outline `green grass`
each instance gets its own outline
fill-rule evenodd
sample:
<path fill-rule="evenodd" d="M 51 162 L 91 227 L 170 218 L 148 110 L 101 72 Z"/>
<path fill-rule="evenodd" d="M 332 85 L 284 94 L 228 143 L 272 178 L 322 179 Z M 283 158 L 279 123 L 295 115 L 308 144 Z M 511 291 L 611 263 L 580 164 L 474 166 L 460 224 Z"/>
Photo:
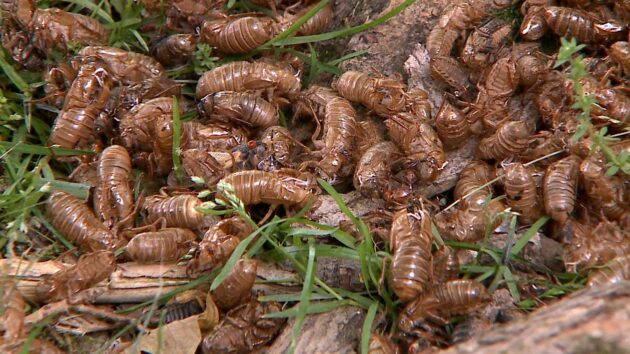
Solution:
<path fill-rule="evenodd" d="M 595 98 L 584 92 L 583 87 L 582 80 L 591 78 L 589 74 L 586 70 L 586 65 L 583 56 L 577 54 L 587 46 L 583 44 L 577 44 L 575 38 L 568 40 L 565 38 L 561 38 L 561 45 L 555 65 L 556 69 L 568 63 L 570 70 L 569 77 L 572 82 L 575 102 L 571 108 L 578 111 L 577 118 L 578 122 L 578 126 L 575 133 L 571 138 L 571 142 L 575 142 L 584 137 L 592 138 L 591 151 L 600 151 L 608 161 L 606 175 L 610 176 L 620 172 L 630 176 L 630 154 L 625 151 L 616 154 L 609 145 L 617 139 L 608 135 L 608 131 L 607 127 L 603 127 L 597 130 L 591 121 L 591 111 L 596 102 Z"/>

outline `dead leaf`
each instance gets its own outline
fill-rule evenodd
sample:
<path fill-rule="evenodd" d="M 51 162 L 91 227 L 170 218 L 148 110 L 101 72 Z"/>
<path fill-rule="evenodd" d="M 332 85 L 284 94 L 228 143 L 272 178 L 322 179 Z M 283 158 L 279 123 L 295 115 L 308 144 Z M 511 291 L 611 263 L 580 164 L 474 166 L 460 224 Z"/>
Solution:
<path fill-rule="evenodd" d="M 160 329 L 155 329 L 142 336 L 138 344 L 129 348 L 124 352 L 127 354 L 140 354 L 141 352 L 154 354 L 158 354 L 158 346 L 161 354 L 194 354 L 196 351 L 202 338 L 200 329 L 198 323 L 198 316 L 192 316 L 185 319 L 164 325 Z M 158 331 L 161 331 L 161 345 L 158 345 Z"/>

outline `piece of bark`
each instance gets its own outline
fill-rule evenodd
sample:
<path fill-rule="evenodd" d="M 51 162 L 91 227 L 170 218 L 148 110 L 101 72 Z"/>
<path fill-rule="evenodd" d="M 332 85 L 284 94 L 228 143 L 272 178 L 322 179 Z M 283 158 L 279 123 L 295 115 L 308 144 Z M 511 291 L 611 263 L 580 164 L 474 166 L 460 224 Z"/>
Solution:
<path fill-rule="evenodd" d="M 575 293 L 558 302 L 540 309 L 528 316 L 505 325 L 492 327 L 483 333 L 466 342 L 440 352 L 445 354 L 490 353 L 508 353 L 512 354 L 537 352 L 549 354 L 572 353 L 628 353 L 630 349 L 630 338 L 627 334 L 630 330 L 630 282 L 623 282 L 609 286 L 586 289 Z"/>
<path fill-rule="evenodd" d="M 361 266 L 359 260 L 343 258 L 322 256 L 317 258 L 317 264 L 316 275 L 323 281 L 330 286 L 336 288 L 341 288 L 346 290 L 355 292 L 365 290 L 365 286 L 361 279 Z"/>
<path fill-rule="evenodd" d="M 108 280 L 103 281 L 87 291 L 93 294 L 93 303 L 132 303 L 148 301 L 188 283 L 194 279 L 187 276 L 185 265 L 167 264 L 150 264 L 125 263 L 119 264 Z M 0 269 L 5 269 L 5 273 L 16 281 L 17 287 L 26 299 L 30 301 L 36 301 L 36 287 L 43 277 L 53 274 L 68 267 L 59 261 L 27 262 L 20 260 L 14 260 L 0 259 Z"/>
<path fill-rule="evenodd" d="M 297 339 L 295 354 L 319 353 L 355 353 L 359 343 L 361 328 L 365 315 L 364 311 L 356 307 L 345 306 L 336 309 L 332 311 L 320 314 L 307 316 Z M 291 340 L 293 325 L 295 321 L 291 320 L 285 327 L 283 331 L 265 353 L 270 354 L 278 354 L 285 353 L 289 347 Z"/>
<path fill-rule="evenodd" d="M 94 287 L 78 294 L 77 300 L 72 303 L 81 302 L 80 299 L 99 304 L 137 303 L 152 300 L 196 279 L 187 275 L 185 265 L 169 264 L 140 264 L 131 262 L 119 264 L 108 280 L 101 282 Z M 53 274 L 70 266 L 59 261 L 27 262 L 16 260 L 0 259 L 0 269 L 5 269 L 5 273 L 12 277 L 16 281 L 17 287 L 26 299 L 30 301 L 36 301 L 36 286 L 43 277 Z M 257 261 L 257 279 L 266 281 L 271 283 L 258 284 L 254 285 L 254 291 L 263 293 L 267 295 L 282 293 L 300 292 L 302 288 L 301 284 L 302 280 L 297 273 L 281 269 L 273 264 Z M 343 287 L 338 283 L 332 282 L 332 287 Z"/>

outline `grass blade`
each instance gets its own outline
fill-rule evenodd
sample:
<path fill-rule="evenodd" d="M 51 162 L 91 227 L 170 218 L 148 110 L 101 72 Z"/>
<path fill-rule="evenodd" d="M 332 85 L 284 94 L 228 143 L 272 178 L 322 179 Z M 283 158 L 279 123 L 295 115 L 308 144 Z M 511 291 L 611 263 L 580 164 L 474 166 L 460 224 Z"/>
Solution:
<path fill-rule="evenodd" d="M 309 239 L 309 252 L 306 273 L 304 279 L 304 283 L 299 305 L 298 313 L 292 331 L 291 343 L 288 352 L 289 354 L 293 353 L 297 344 L 297 338 L 304 322 L 309 305 L 313 285 L 315 268 L 315 254 L 314 239 Z"/>
<path fill-rule="evenodd" d="M 288 28 L 284 31 L 273 38 L 268 42 L 260 46 L 259 49 L 265 49 L 277 44 L 278 43 L 292 35 L 305 23 L 325 6 L 329 3 L 329 0 L 321 0 L 318 4 L 313 7 L 303 16 L 294 23 Z"/>
<path fill-rule="evenodd" d="M 16 87 L 28 98 L 30 98 L 30 87 L 26 81 L 22 78 L 14 68 L 14 67 L 7 62 L 6 59 L 4 50 L 0 50 L 0 67 L 7 76 Z"/>
<path fill-rule="evenodd" d="M 335 300 L 333 301 L 319 302 L 310 305 L 307 311 L 307 314 L 316 314 L 321 313 L 328 312 L 340 307 L 348 305 L 355 305 L 351 300 Z M 298 311 L 295 307 L 286 310 L 270 313 L 261 317 L 263 318 L 285 318 L 294 317 L 298 315 Z"/>
<path fill-rule="evenodd" d="M 69 182 L 65 181 L 55 180 L 51 180 L 43 178 L 38 178 L 35 184 L 37 188 L 43 188 L 58 191 L 62 191 L 71 194 L 84 201 L 87 201 L 89 194 L 90 186 L 86 184 Z"/>
<path fill-rule="evenodd" d="M 44 319 L 45 320 L 33 327 L 30 331 L 27 338 L 24 342 L 20 349 L 19 354 L 28 354 L 31 352 L 30 347 L 33 341 L 39 336 L 42 331 L 46 326 L 50 320 L 50 315 Z"/>
<path fill-rule="evenodd" d="M 499 266 L 498 269 L 494 275 L 494 279 L 493 280 L 488 288 L 489 293 L 494 293 L 498 288 L 501 284 L 503 280 L 503 276 L 504 272 L 502 268 L 507 268 L 504 266 Z"/>
<path fill-rule="evenodd" d="M 511 251 L 511 255 L 517 255 L 525 246 L 529 241 L 538 231 L 550 218 L 545 215 L 535 222 L 522 236 L 514 245 Z"/>
<path fill-rule="evenodd" d="M 97 15 L 104 20 L 109 23 L 113 23 L 114 21 L 112 17 L 105 11 L 96 4 L 91 1 L 87 0 L 63 0 L 63 1 L 77 5 L 82 8 L 87 8 L 93 13 Z"/>
<path fill-rule="evenodd" d="M 138 31 L 134 29 L 135 30 L 131 30 L 131 32 L 136 39 L 138 41 L 145 52 L 148 53 L 150 50 L 146 42 L 139 32 Z"/>
<path fill-rule="evenodd" d="M 302 44 L 324 41 L 340 37 L 349 36 L 361 32 L 379 25 L 386 22 L 390 19 L 398 14 L 413 3 L 416 0 L 405 0 L 404 2 L 394 8 L 386 14 L 368 23 L 345 29 L 316 35 L 304 36 L 274 40 L 270 41 L 270 44 L 280 46 Z"/>
<path fill-rule="evenodd" d="M 509 224 L 508 229 L 505 245 L 503 257 L 503 264 L 507 265 L 509 261 L 511 254 L 511 249 L 513 245 L 514 236 L 516 231 L 517 214 L 512 214 Z"/>
<path fill-rule="evenodd" d="M 333 199 L 339 207 L 342 212 L 351 220 L 354 225 L 362 235 L 371 239 L 367 226 L 361 219 L 357 218 L 347 206 L 335 189 L 327 182 L 321 178 L 317 178 L 318 182 L 322 187 Z"/>
<path fill-rule="evenodd" d="M 335 66 L 343 62 L 368 53 L 368 51 L 366 50 L 360 50 L 358 51 L 352 52 L 341 57 L 337 59 L 332 60 L 327 63 L 328 65 Z"/>
<path fill-rule="evenodd" d="M 495 268 L 494 266 L 471 265 L 461 265 L 460 270 L 463 273 L 468 274 L 475 273 L 473 274 L 478 274 L 490 271 L 494 272 Z"/>
<path fill-rule="evenodd" d="M 300 228 L 292 228 L 286 232 L 287 237 L 288 236 L 327 236 L 338 230 L 338 228 L 334 228 L 331 230 L 320 229 Z"/>
<path fill-rule="evenodd" d="M 362 327 L 361 342 L 361 354 L 368 354 L 369 348 L 369 344 L 371 333 L 372 326 L 378 309 L 378 302 L 373 302 L 369 308 Z"/>
<path fill-rule="evenodd" d="M 258 297 L 258 301 L 263 302 L 275 301 L 278 302 L 293 302 L 300 301 L 301 297 L 301 293 L 297 293 L 280 294 L 266 295 Z M 310 295 L 310 300 L 331 300 L 336 298 L 329 294 L 320 294 L 316 293 Z"/>
<path fill-rule="evenodd" d="M 440 246 L 444 246 L 445 244 L 445 243 L 440 234 L 437 228 L 433 222 L 432 220 L 431 222 L 431 230 L 432 234 L 439 245 Z"/>
<path fill-rule="evenodd" d="M 321 178 L 316 179 L 322 187 L 333 199 L 337 204 L 342 212 L 350 219 L 359 232 L 364 237 L 358 249 L 361 263 L 361 272 L 366 290 L 370 291 L 370 279 L 374 284 L 378 284 L 378 277 L 372 272 L 372 268 L 368 263 L 367 258 L 375 254 L 373 241 L 367 225 L 360 219 L 355 216 L 350 210 L 335 189 L 331 185 Z"/>
<path fill-rule="evenodd" d="M 508 267 L 504 267 L 503 270 L 503 276 L 506 282 L 506 284 L 511 295 L 514 300 L 514 302 L 519 303 L 520 301 L 520 294 L 515 280 L 513 276 L 513 275 Z"/>
<path fill-rule="evenodd" d="M 38 145 L 27 144 L 20 142 L 0 142 L 0 148 L 6 149 L 5 154 L 11 152 L 21 153 L 26 154 L 32 154 L 46 156 L 67 156 L 88 155 L 95 154 L 95 151 L 69 149 L 57 147 L 49 147 Z"/>
<path fill-rule="evenodd" d="M 497 272 L 497 268 L 496 266 L 494 267 L 490 267 L 490 269 L 489 269 L 474 279 L 478 282 L 482 282 L 484 281 L 493 275 Z"/>
<path fill-rule="evenodd" d="M 334 227 L 317 223 L 307 219 L 301 219 L 296 222 L 302 224 L 311 226 L 327 232 L 330 236 L 338 241 L 345 246 L 351 249 L 356 249 L 356 244 L 355 246 L 356 240 L 351 235 L 346 232 Z"/>

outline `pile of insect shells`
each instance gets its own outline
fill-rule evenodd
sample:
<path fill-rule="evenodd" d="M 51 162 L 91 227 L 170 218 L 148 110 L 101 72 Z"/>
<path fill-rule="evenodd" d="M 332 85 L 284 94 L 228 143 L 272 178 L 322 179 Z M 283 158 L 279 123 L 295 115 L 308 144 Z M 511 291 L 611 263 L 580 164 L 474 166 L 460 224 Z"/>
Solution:
<path fill-rule="evenodd" d="M 82 252 L 75 265 L 47 277 L 37 288 L 37 300 L 43 304 L 73 299 L 109 277 L 118 263 L 133 262 L 144 264 L 185 263 L 188 274 L 195 277 L 221 267 L 254 226 L 238 216 L 220 217 L 204 215 L 199 208 L 205 200 L 239 198 L 255 221 L 263 223 L 275 213 L 289 215 L 318 201 L 318 177 L 341 191 L 357 190 L 366 198 L 384 200 L 387 232 L 376 244 L 393 255 L 385 277 L 401 305 L 395 336 L 371 335 L 370 352 L 385 353 L 450 345 L 456 339 L 442 330 L 452 317 L 474 314 L 493 300 L 484 283 L 460 277 L 461 252 L 436 241 L 433 224 L 443 240 L 476 243 L 503 221 L 495 216 L 509 210 L 518 216 L 518 227 L 525 229 L 546 215 L 551 219 L 542 231 L 564 246 L 562 257 L 566 271 L 587 274 L 592 267 L 605 266 L 589 274 L 589 287 L 629 278 L 630 183 L 622 171 L 607 176 L 607 160 L 603 152 L 591 149 L 591 136 L 572 141 L 578 125 L 573 84 L 564 66 L 553 68 L 555 53 L 541 51 L 542 41 L 557 45 L 558 37 L 574 37 L 585 45 L 587 78 L 582 80 L 583 90 L 596 100 L 590 117 L 597 128 L 606 127 L 621 138 L 610 143 L 612 153 L 630 153 L 630 142 L 623 133 L 630 121 L 628 24 L 630 4 L 626 1 L 592 5 L 590 1 L 525 0 L 520 8 L 523 19 L 519 29 L 500 16 L 516 5 L 507 0 L 466 0 L 447 6 L 426 39 L 432 78 L 444 84 L 444 100 L 434 113 L 425 91 L 407 86 L 401 78 L 351 71 L 343 73 L 329 85 L 302 87 L 303 62 L 296 56 L 259 54 L 246 61 L 229 61 L 199 76 L 194 95 L 185 94 L 181 84 L 167 77 L 168 69 L 188 67 L 199 44 L 210 45 L 219 58 L 251 52 L 293 24 L 314 6 L 313 1 L 251 0 L 256 5 L 269 7 L 271 15 L 227 12 L 222 1 L 142 1 L 145 16 L 165 12 L 168 35 L 154 35 L 149 55 L 106 46 L 110 31 L 93 18 L 55 8 L 39 10 L 32 0 L 3 1 L 3 45 L 17 64 L 30 69 L 40 68 L 52 51 L 66 53 L 78 45 L 84 48 L 49 67 L 45 75 L 45 102 L 59 110 L 48 140 L 49 146 L 96 151 L 79 159 L 57 158 L 77 166 L 67 179 L 92 185 L 92 199 L 87 203 L 62 191 L 51 192 L 45 208 L 51 225 Z M 259 302 L 252 290 L 257 274 L 257 260 L 240 259 L 219 287 L 211 292 L 201 287 L 176 298 L 165 306 L 167 323 L 200 313 L 203 353 L 249 352 L 268 345 L 280 331 L 285 321 L 260 317 L 282 309 L 276 302 Z M 422 198 L 418 190 L 439 178 L 448 162 L 445 151 L 458 149 L 472 139 L 478 139 L 474 158 L 461 172 L 455 188 L 439 197 L 459 202 L 446 210 L 440 202 Z M 328 29 L 333 9 L 327 4 L 298 30 L 297 35 L 313 35 Z M 25 340 L 23 325 L 5 328 L 5 341 Z M 24 308 L 20 293 L 12 293 L 13 309 Z M 526 102 L 535 105 L 535 115 L 524 114 Z M 200 199 L 199 190 L 217 191 Z M 195 117 L 174 125 L 175 117 Z M 37 346 L 53 346 L 38 338 Z M 174 159 L 174 140 L 180 143 Z"/>

